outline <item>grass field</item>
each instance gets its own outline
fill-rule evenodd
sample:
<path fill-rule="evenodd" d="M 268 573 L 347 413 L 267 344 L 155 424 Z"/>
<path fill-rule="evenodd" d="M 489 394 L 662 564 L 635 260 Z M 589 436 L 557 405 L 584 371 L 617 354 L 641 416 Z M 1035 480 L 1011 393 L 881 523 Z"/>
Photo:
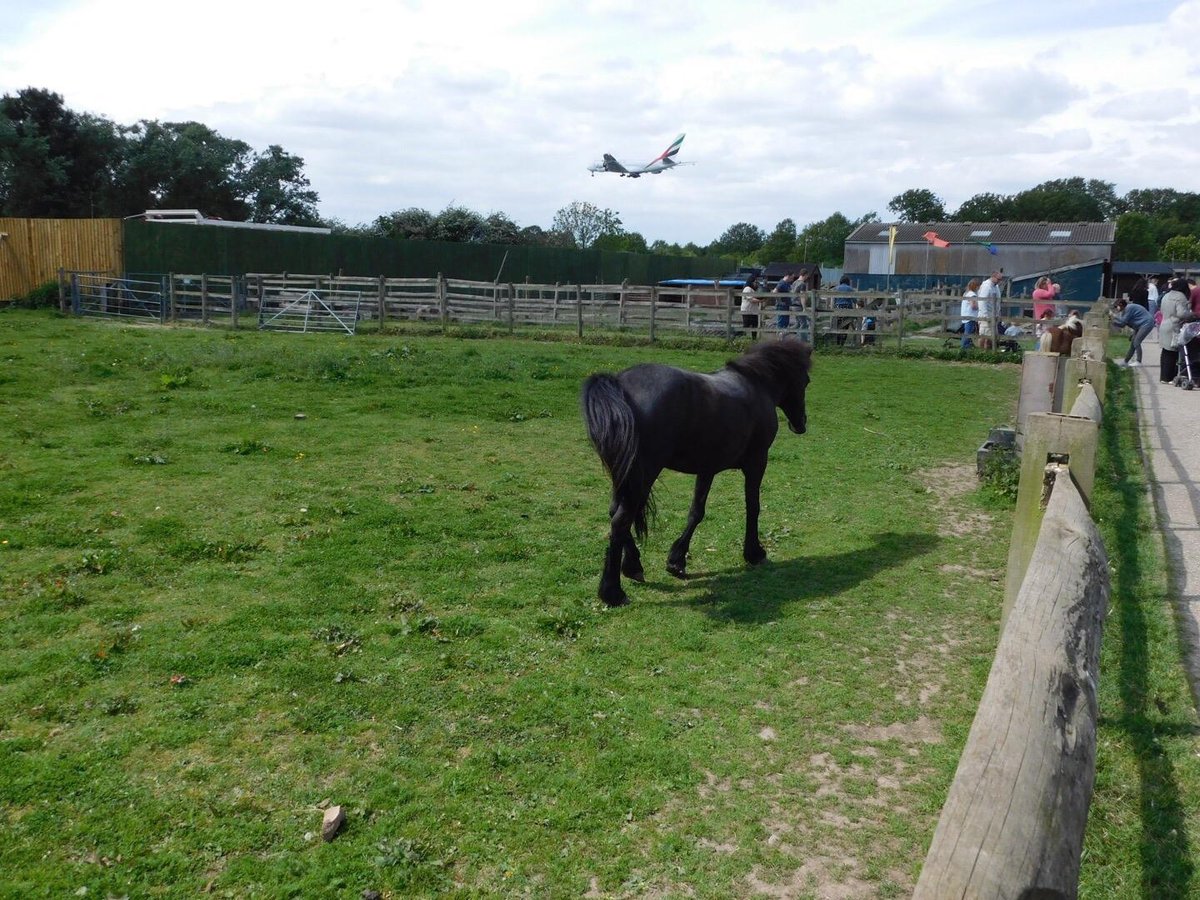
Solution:
<path fill-rule="evenodd" d="M 673 474 L 659 482 L 659 516 L 644 554 L 649 583 L 629 586 L 631 606 L 609 612 L 594 600 L 607 527 L 607 481 L 584 435 L 576 395 L 586 374 L 651 359 L 712 371 L 730 355 L 723 349 L 606 346 L 413 335 L 346 338 L 132 327 L 17 311 L 0 314 L 0 819 L 0 896 L 355 896 L 712 897 L 899 897 L 911 892 L 987 672 L 996 638 L 1010 519 L 1007 506 L 974 484 L 974 452 L 991 426 L 1012 420 L 1018 368 L 843 354 L 816 358 L 807 436 L 779 435 L 764 482 L 762 532 L 772 562 L 748 571 L 741 565 L 742 487 L 733 472 L 718 477 L 684 582 L 665 575 L 665 552 L 685 521 L 691 481 Z M 1166 604 L 1162 557 L 1149 529 L 1127 384 L 1117 372 L 1096 501 L 1116 574 L 1105 652 L 1099 773 L 1084 867 L 1083 896 L 1185 896 L 1190 887 L 1197 801 L 1196 730 Z M 348 824 L 331 844 L 318 836 L 327 806 L 343 805 Z"/>

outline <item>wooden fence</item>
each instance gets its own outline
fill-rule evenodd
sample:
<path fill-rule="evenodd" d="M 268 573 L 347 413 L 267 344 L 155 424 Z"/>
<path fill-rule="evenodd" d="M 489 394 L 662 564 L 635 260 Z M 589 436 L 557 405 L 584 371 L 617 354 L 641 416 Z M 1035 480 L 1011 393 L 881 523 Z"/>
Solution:
<path fill-rule="evenodd" d="M 44 219 L 0 218 L 0 300 L 7 300 L 25 295 L 41 285 L 57 280 L 60 269 L 103 272 L 115 275 L 122 270 L 122 240 L 121 221 L 117 219 Z"/>
<path fill-rule="evenodd" d="M 1022 468 L 1009 562 L 1009 579 L 1000 639 L 989 677 L 920 876 L 913 898 L 1018 897 L 1075 898 L 1086 822 L 1095 778 L 1098 667 L 1102 627 L 1111 586 L 1104 546 L 1089 511 L 1104 387 L 1089 375 L 1088 363 L 1103 368 L 1108 326 L 1102 311 L 1088 318 L 1084 339 L 1073 346 L 1081 355 L 1071 360 L 1027 354 L 1021 397 L 1072 397 L 1069 416 L 1057 411 L 1019 413 L 1018 434 Z M 1065 389 L 1063 379 L 1076 382 Z"/>
<path fill-rule="evenodd" d="M 652 339 L 671 333 L 699 334 L 729 339 L 751 332 L 757 339 L 794 335 L 816 343 L 902 346 L 909 341 L 936 342 L 943 346 L 958 347 L 959 298 L 943 294 L 815 291 L 789 295 L 762 293 L 755 295 L 762 305 L 757 328 L 743 327 L 740 289 L 720 285 L 672 287 L 620 284 L 575 284 L 491 283 L 448 278 L 388 278 L 279 273 L 251 273 L 240 277 L 172 274 L 163 277 L 164 321 L 193 320 L 236 326 L 263 321 L 310 292 L 340 316 L 349 314 L 381 331 L 406 322 L 423 322 L 443 328 L 453 325 L 497 325 L 508 330 L 571 329 L 579 335 L 599 330 L 641 333 Z M 104 289 L 92 279 L 81 281 L 69 305 L 81 313 L 107 309 L 106 303 L 87 302 L 86 293 Z M 1021 339 L 998 338 L 1002 346 L 1017 350 Z M 788 298 L 789 309 L 774 309 L 781 297 Z M 1074 309 L 1087 310 L 1093 302 L 1071 303 Z M 1032 344 L 1032 333 L 1025 333 L 1024 350 Z M 998 333 L 999 317 L 992 316 L 993 331 Z M 1031 330 L 1033 321 L 1022 318 L 1021 323 Z M 850 308 L 837 308 L 838 301 L 851 304 Z"/>

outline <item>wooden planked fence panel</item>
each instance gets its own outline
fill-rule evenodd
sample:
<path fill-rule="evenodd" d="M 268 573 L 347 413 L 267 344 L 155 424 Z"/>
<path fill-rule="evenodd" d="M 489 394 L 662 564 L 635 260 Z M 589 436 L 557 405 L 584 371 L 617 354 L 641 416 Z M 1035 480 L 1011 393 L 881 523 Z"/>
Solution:
<path fill-rule="evenodd" d="M 38 219 L 0 218 L 0 234 L 7 235 L 0 239 L 0 300 L 10 299 L 24 295 L 43 284 L 57 280 L 59 269 L 106 273 L 114 276 L 122 270 L 122 242 L 121 219 Z"/>

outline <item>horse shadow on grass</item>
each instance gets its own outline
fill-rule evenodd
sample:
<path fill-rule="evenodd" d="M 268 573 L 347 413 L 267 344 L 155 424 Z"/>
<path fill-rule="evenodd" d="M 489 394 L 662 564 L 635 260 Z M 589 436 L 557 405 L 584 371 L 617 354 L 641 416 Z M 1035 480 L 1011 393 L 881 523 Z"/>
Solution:
<path fill-rule="evenodd" d="M 699 608 L 714 619 L 747 624 L 762 623 L 778 619 L 788 605 L 832 597 L 843 593 L 887 570 L 931 552 L 942 540 L 933 534 L 884 532 L 871 536 L 872 545 L 839 553 L 769 560 L 755 567 L 742 566 L 709 572 L 698 571 L 690 574 L 685 582 L 670 586 L 658 584 L 654 586 L 672 594 L 698 584 L 703 588 L 702 596 L 667 600 L 667 604 Z"/>

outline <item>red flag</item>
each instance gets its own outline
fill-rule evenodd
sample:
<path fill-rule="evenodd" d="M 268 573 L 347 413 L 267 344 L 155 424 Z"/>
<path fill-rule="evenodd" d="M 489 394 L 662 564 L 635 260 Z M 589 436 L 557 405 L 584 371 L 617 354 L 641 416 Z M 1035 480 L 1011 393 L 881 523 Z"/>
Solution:
<path fill-rule="evenodd" d="M 943 248 L 947 248 L 951 245 L 949 242 L 942 239 L 933 231 L 926 231 L 923 236 L 929 243 L 936 247 Z"/>

